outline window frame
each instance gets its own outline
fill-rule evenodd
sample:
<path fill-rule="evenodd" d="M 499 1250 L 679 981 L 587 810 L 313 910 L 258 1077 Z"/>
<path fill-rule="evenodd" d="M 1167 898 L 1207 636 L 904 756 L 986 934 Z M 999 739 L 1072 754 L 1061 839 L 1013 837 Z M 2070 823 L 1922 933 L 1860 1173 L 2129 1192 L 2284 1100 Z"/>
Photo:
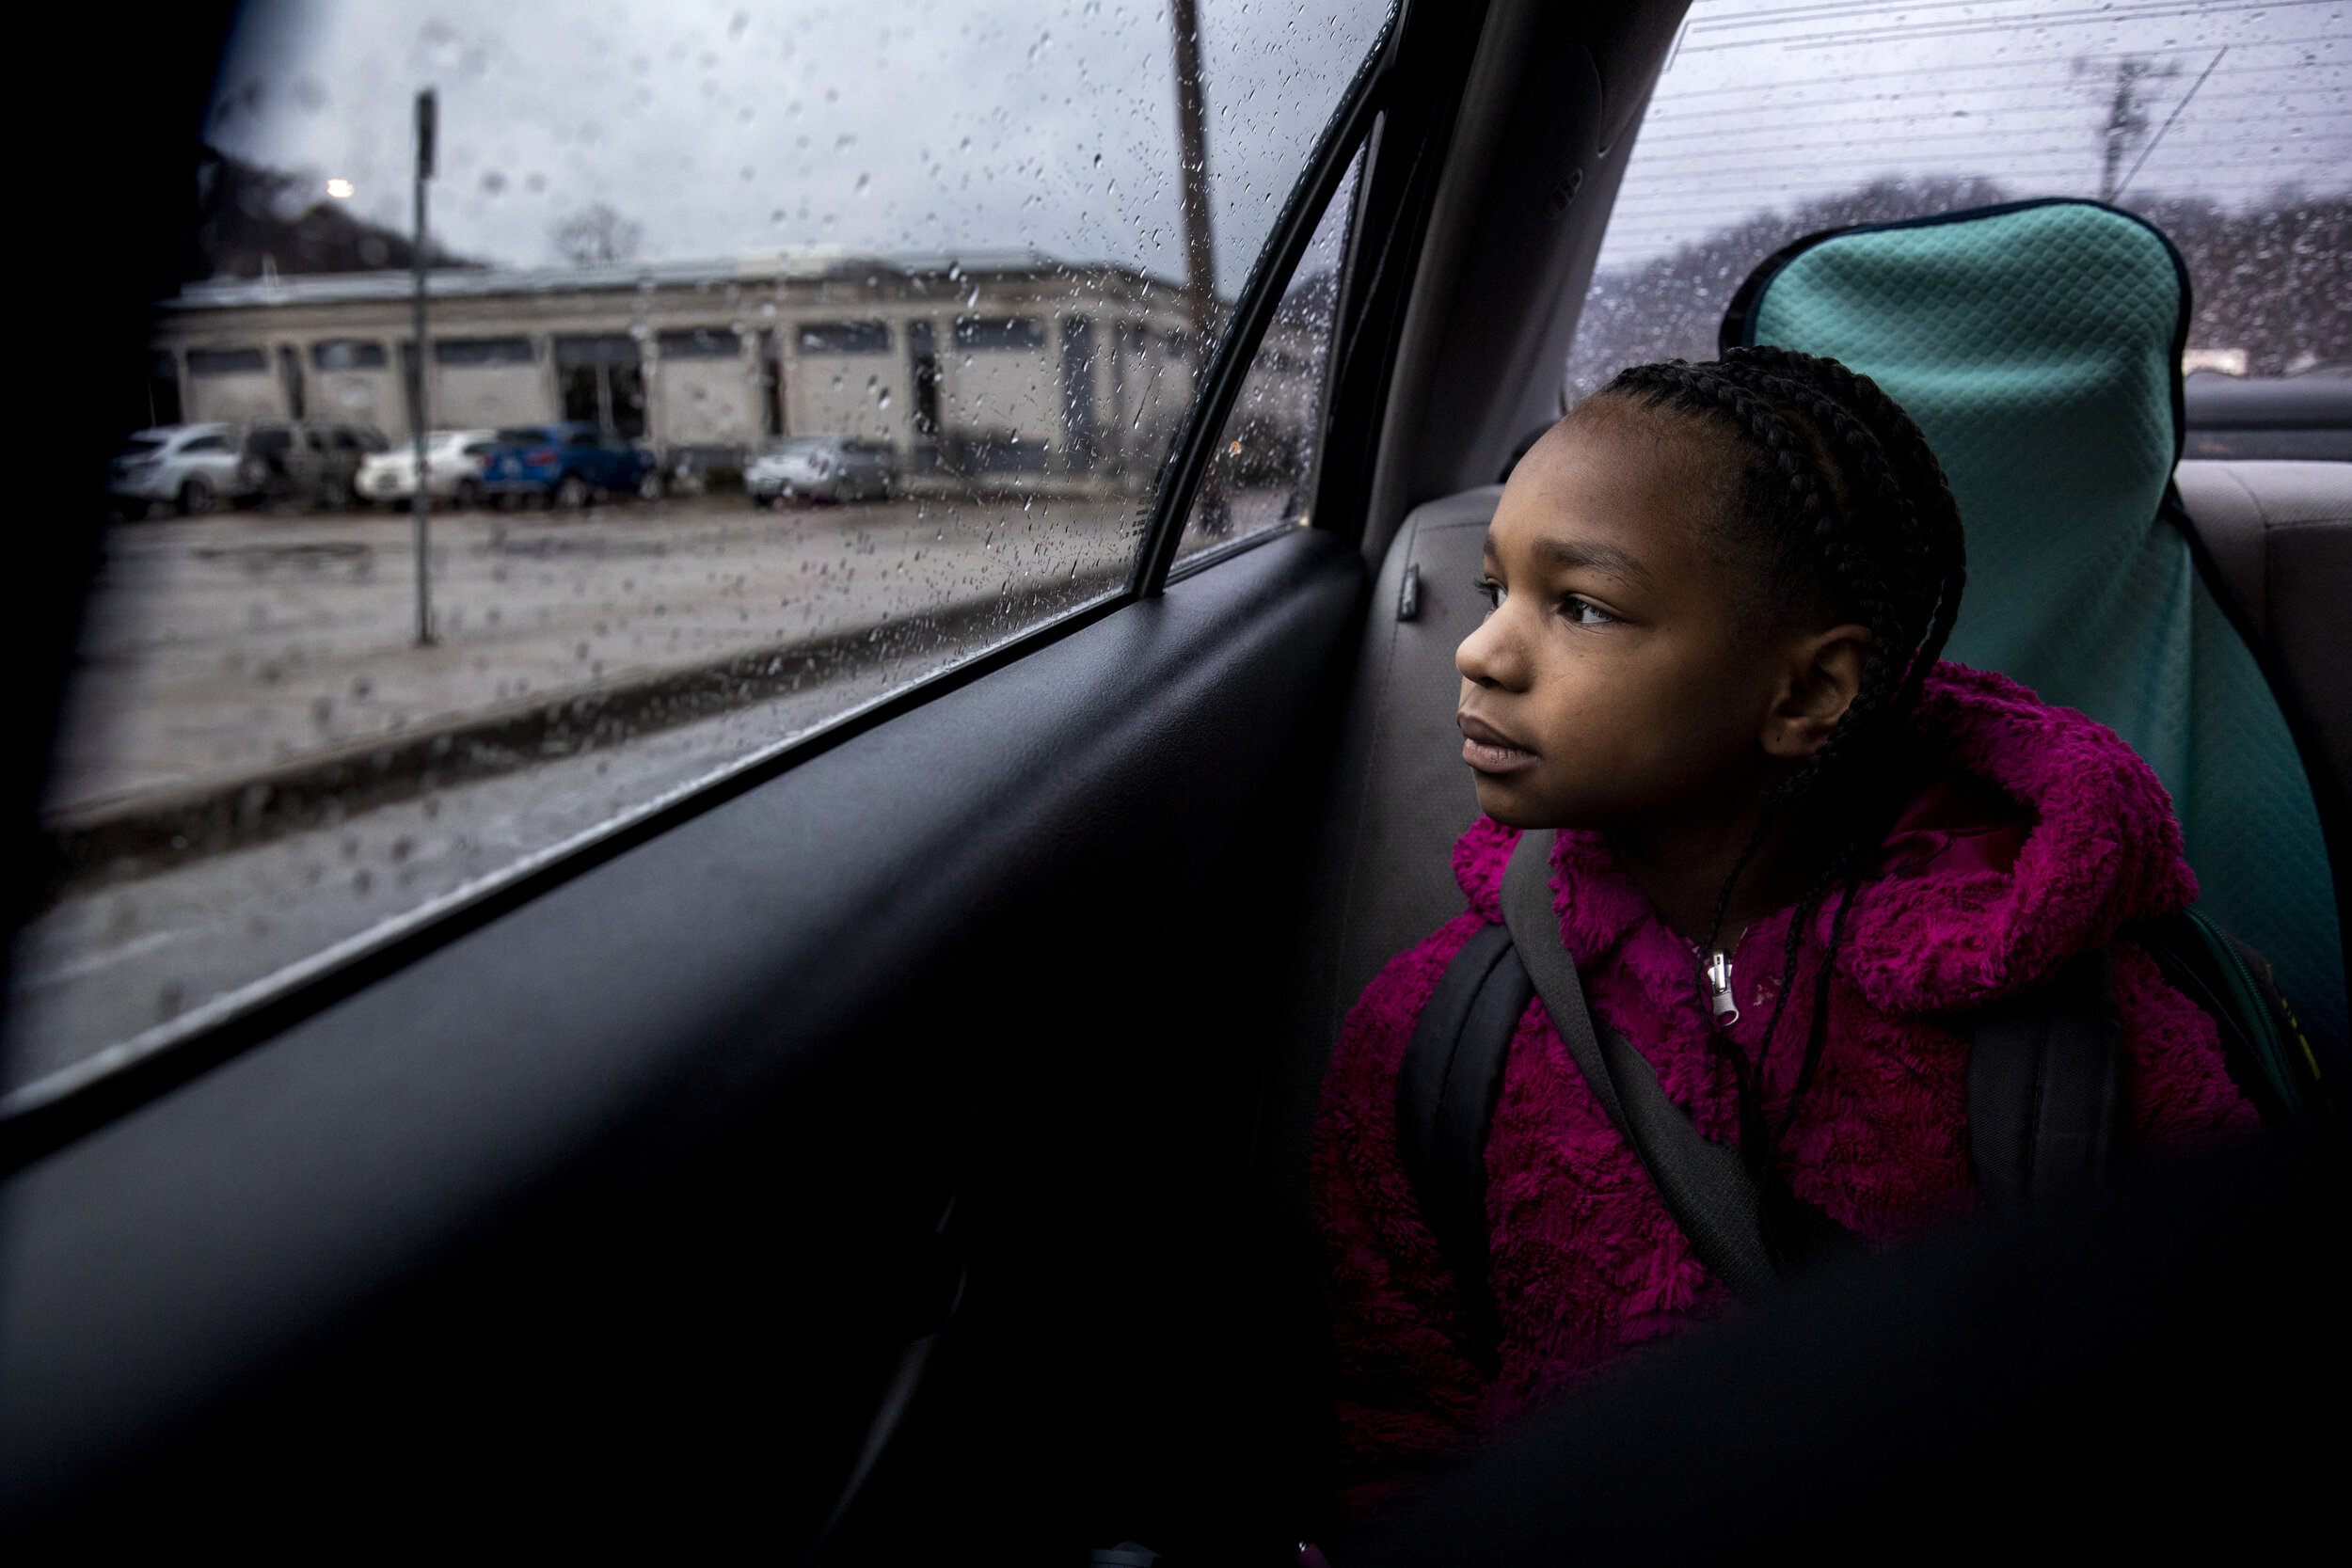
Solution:
<path fill-rule="evenodd" d="M 1160 597 L 1168 582 L 1283 536 L 1289 531 L 1273 528 L 1199 554 L 1170 572 L 1191 506 L 1223 426 L 1290 279 L 1359 150 L 1370 149 L 1387 87 L 1398 74 L 1399 39 L 1416 12 L 1407 0 L 1397 0 L 1318 138 L 1260 251 L 1160 470 L 1151 512 L 1126 585 L 1099 601 L 1048 619 L 984 653 L 906 685 L 803 734 L 748 756 L 675 799 L 660 799 L 516 862 L 502 871 L 389 919 L 62 1069 L 0 1094 L 0 1178 L 311 1017 L 542 895 L 843 744 L 1136 604 Z M 1479 36 L 1484 6 L 1477 17 L 1431 22 L 1425 8 L 1417 12 L 1426 28 Z M 1353 215 L 1341 270 L 1340 300 L 1348 302 L 1359 225 Z M 1334 316 L 1330 363 L 1354 335 L 1344 316 Z M 1316 414 L 1316 450 L 1325 447 L 1332 413 L 1327 395 Z M 1357 212 L 1375 170 L 1369 150 Z M 589 353 L 609 352 L 599 338 Z"/>

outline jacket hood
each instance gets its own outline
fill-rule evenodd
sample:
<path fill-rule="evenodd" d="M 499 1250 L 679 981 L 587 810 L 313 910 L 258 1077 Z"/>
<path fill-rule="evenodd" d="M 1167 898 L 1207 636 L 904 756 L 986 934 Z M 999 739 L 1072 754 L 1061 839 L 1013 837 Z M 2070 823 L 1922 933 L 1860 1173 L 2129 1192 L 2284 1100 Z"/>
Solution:
<path fill-rule="evenodd" d="M 2029 988 L 2074 955 L 2109 941 L 2122 926 L 2181 909 L 2198 894 L 2169 795 L 2149 767 L 2112 731 L 2074 710 L 2047 705 L 2007 676 L 1942 662 L 1929 674 L 1912 725 L 1945 765 L 1945 775 L 1907 805 L 1885 840 L 1878 870 L 1860 889 L 1849 915 L 1837 966 L 1874 1008 L 1896 1015 L 1966 1009 Z M 1553 863 L 1564 937 L 1581 963 L 1591 963 L 1654 913 L 1597 832 L 1563 831 Z M 1456 873 L 1475 910 L 1498 919 L 1500 878 L 1517 832 L 1485 819 L 1456 847 Z M 1826 942 L 1830 915 L 1826 908 L 1815 917 L 1814 942 Z"/>

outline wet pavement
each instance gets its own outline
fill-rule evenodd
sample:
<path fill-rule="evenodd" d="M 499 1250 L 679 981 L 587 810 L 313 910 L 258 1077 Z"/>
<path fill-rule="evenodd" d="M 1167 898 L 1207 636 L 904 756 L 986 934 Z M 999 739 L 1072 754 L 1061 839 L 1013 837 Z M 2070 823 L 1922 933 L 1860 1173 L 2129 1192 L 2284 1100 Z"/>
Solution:
<path fill-rule="evenodd" d="M 15 1088 L 60 1070 L 86 1071 L 194 1030 L 296 977 L 421 924 L 903 687 L 1120 587 L 1139 536 L 1133 501 L 918 501 L 781 512 L 755 510 L 739 496 L 712 496 L 582 512 L 436 515 L 431 556 L 437 642 L 415 644 L 410 519 L 394 514 L 172 519 L 117 528 L 87 627 L 49 803 L 52 825 L 136 817 L 172 800 L 222 796 L 341 755 L 496 721 L 499 715 L 725 667 L 761 650 L 822 649 L 787 689 L 746 681 L 739 698 L 450 785 L 426 777 L 411 792 L 165 863 L 78 879 L 19 935 L 1 1087 Z M 1236 497 L 1236 533 L 1279 520 L 1279 496 Z"/>
<path fill-rule="evenodd" d="M 412 529 L 405 514 L 233 515 L 115 528 L 83 644 L 49 799 L 50 811 L 87 815 L 163 790 L 199 789 L 367 741 L 758 649 L 820 639 L 978 599 L 1011 596 L 1122 564 L 1134 551 L 1136 503 L 1111 500 L 918 501 L 779 512 L 755 509 L 739 494 L 558 513 L 437 515 L 429 555 L 436 644 L 416 645 Z"/>

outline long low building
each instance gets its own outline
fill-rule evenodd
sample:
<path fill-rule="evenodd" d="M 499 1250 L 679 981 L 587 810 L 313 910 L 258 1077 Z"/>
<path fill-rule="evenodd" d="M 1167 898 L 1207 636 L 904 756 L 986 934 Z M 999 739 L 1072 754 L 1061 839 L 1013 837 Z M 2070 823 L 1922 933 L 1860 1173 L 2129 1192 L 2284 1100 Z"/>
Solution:
<path fill-rule="evenodd" d="M 1063 264 L 1033 254 L 870 259 L 789 251 L 734 261 L 535 270 L 445 269 L 429 276 L 430 422 L 439 428 L 498 427 L 578 419 L 652 444 L 671 462 L 723 467 L 782 436 L 826 435 L 891 443 L 910 476 L 1061 480 L 1133 489 L 1148 482 L 1192 398 L 1198 361 L 1181 289 L 1168 281 L 1120 266 Z M 411 275 L 371 273 L 193 283 L 159 310 L 152 403 L 158 421 L 306 420 L 370 425 L 397 441 L 411 432 L 401 369 L 415 365 Z M 1310 352 L 1268 355 L 1250 398 L 1287 439 L 1304 433 L 1321 358 Z"/>

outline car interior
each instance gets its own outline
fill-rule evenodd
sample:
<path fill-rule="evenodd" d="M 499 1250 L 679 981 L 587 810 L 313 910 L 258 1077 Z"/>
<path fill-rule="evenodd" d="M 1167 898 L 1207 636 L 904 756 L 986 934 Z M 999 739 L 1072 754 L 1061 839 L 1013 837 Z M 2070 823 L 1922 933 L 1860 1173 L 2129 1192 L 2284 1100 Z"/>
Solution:
<path fill-rule="evenodd" d="M 1327 1527 L 1327 1391 L 1307 1171 L 1318 1082 L 1345 1009 L 1385 960 L 1459 910 L 1448 850 L 1477 813 L 1454 727 L 1454 647 L 1485 610 L 1474 586 L 1484 532 L 1513 459 L 1562 409 L 1561 375 L 1645 106 L 1684 24 L 1684 0 L 1403 2 L 1287 194 L 1159 476 L 1124 591 L 916 684 L 478 900 L 0 1122 L 0 1528 L 22 1561 L 200 1543 L 268 1557 L 477 1548 L 708 1556 L 743 1547 L 798 1561 L 1289 1562 Z M 1990 433 L 1948 465 L 1972 531 L 1971 598 L 2006 608 L 1953 644 L 2075 702 L 2153 754 L 2175 745 L 2193 861 L 2277 964 L 2328 1069 L 2346 1070 L 2344 909 L 2352 894 L 2352 463 L 2184 456 L 2185 294 L 2085 330 L 2163 368 L 2137 465 L 2105 461 L 2112 388 L 1995 394 L 1940 427 Z M 1178 559 L 1257 346 L 1334 197 L 1350 204 L 1311 483 L 1295 525 Z M 24 617 L 9 799 L 18 882 L 36 879 L 35 803 L 93 546 L 44 544 L 39 610 Z M 1892 338 L 1771 320 L 1807 276 L 1791 261 L 1735 314 L 1899 384 L 1906 366 L 2039 353 L 2023 294 L 1966 324 L 1923 309 Z M 141 49 L 125 119 L 155 163 L 177 157 L 234 8 L 213 6 Z M 1452 1498 L 1473 1517 L 1491 1488 L 1610 1451 L 1582 1427 Z M 164 292 L 126 256 L 81 285 L 116 320 Z M 2072 451 L 2082 486 L 2028 513 L 1996 513 Z M 127 382 L 147 373 L 144 320 L 109 340 Z M 1437 1525 L 1378 1560 L 1448 1560 Z M 1912 296 L 1933 299 L 1951 256 L 1921 249 Z M 58 509 L 94 508 L 71 463 Z M 133 185 L 168 211 L 178 174 Z M 2074 446 L 2011 440 L 2019 420 Z M 2129 641 L 2128 669 L 2084 663 Z"/>

